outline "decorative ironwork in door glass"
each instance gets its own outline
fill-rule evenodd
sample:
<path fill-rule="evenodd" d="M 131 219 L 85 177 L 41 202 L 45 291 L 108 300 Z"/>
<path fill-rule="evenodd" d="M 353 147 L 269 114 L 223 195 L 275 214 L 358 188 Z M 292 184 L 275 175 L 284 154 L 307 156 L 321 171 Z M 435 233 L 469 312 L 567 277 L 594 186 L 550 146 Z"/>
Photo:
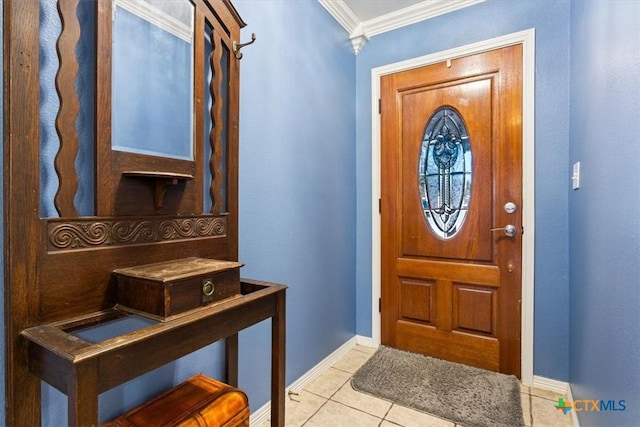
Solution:
<path fill-rule="evenodd" d="M 471 192 L 472 174 L 472 155 L 470 142 L 465 123 L 459 112 L 450 106 L 441 106 L 433 113 L 427 122 L 422 142 L 418 170 L 421 207 L 428 225 L 433 234 L 443 240 L 451 239 L 460 231 L 468 212 Z"/>

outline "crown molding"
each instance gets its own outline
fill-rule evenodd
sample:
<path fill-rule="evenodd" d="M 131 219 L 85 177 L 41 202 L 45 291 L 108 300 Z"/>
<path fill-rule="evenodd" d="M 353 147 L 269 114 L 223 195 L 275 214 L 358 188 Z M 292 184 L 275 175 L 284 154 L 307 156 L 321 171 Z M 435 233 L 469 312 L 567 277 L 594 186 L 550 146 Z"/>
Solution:
<path fill-rule="evenodd" d="M 354 36 L 350 38 L 352 43 L 353 48 L 356 55 L 357 55 L 364 46 L 369 40 L 369 39 L 366 35 L 362 34 L 358 36 Z"/>
<path fill-rule="evenodd" d="M 338 22 L 349 33 L 356 55 L 371 37 L 386 32 L 390 31 L 476 4 L 486 0 L 427 0 L 385 15 L 361 22 L 343 0 L 317 0 Z"/>
<path fill-rule="evenodd" d="M 343 0 L 317 0 L 340 24 L 350 35 L 356 32 L 362 23 L 349 7 L 344 2 Z"/>
<path fill-rule="evenodd" d="M 350 38 L 355 54 L 357 55 L 364 45 L 369 41 L 369 37 L 365 34 L 364 29 L 361 23 L 356 30 L 350 34 Z"/>
<path fill-rule="evenodd" d="M 390 31 L 422 21 L 479 3 L 486 1 L 484 0 L 427 0 L 422 2 L 379 17 L 368 20 L 363 22 L 364 31 L 367 36 L 371 37 L 375 35 Z"/>

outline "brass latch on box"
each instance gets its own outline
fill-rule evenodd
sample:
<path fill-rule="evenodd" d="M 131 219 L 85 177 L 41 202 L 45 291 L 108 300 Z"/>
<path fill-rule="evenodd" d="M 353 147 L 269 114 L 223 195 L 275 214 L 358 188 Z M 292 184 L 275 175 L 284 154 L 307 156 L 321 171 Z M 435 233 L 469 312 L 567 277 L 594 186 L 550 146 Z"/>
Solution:
<path fill-rule="evenodd" d="M 207 279 L 203 279 L 202 284 L 202 302 L 205 303 L 210 301 L 213 299 L 213 295 L 215 290 L 215 285 L 212 279 L 208 278 Z"/>

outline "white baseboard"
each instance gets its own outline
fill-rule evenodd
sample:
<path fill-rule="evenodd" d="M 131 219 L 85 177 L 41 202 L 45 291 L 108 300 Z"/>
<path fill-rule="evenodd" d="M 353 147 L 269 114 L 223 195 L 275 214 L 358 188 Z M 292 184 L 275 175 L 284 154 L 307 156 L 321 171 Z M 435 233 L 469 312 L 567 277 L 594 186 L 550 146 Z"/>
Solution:
<path fill-rule="evenodd" d="M 375 347 L 371 338 L 359 336 L 354 336 L 349 340 L 333 352 L 286 388 L 287 392 L 297 392 L 303 389 L 325 371 L 343 357 L 346 353 L 357 345 L 361 345 L 369 347 Z M 268 402 L 250 415 L 250 426 L 259 426 L 269 419 L 270 413 L 270 402 Z"/>
<path fill-rule="evenodd" d="M 534 387 L 559 393 L 563 395 L 567 395 L 569 390 L 569 383 L 565 382 L 533 375 L 533 384 L 530 384 Z"/>
<path fill-rule="evenodd" d="M 534 375 L 533 380 L 532 386 L 538 388 L 555 392 L 561 394 L 566 395 L 568 401 L 572 402 L 574 401 L 572 393 L 571 384 L 569 383 L 551 379 Z M 570 411 L 570 415 L 572 420 L 573 427 L 580 427 L 579 421 L 577 415 L 575 411 Z"/>
<path fill-rule="evenodd" d="M 354 338 L 356 338 L 356 344 L 359 345 L 372 348 L 378 348 L 380 343 L 376 343 L 371 337 L 366 337 L 358 335 Z"/>

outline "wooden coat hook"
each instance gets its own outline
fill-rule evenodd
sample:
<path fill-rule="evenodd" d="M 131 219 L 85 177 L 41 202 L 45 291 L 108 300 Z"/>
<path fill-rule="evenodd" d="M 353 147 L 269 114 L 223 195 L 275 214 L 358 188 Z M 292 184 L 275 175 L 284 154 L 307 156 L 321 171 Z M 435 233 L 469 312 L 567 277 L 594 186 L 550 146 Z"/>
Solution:
<path fill-rule="evenodd" d="M 235 56 L 238 60 L 242 59 L 243 55 L 240 51 L 243 47 L 250 45 L 254 43 L 256 39 L 256 37 L 255 33 L 252 33 L 250 42 L 243 43 L 239 43 L 235 41 L 233 43 L 233 51 Z"/>

